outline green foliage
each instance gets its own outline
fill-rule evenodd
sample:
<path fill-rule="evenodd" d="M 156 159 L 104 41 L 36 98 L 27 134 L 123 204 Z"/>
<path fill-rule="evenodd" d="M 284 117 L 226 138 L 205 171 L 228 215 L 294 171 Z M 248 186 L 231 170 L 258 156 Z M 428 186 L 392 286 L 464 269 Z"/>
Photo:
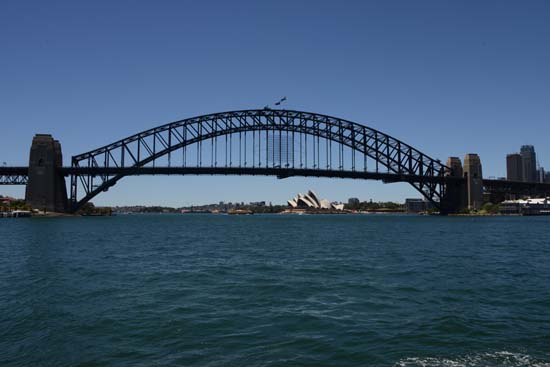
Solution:
<path fill-rule="evenodd" d="M 178 211 L 177 209 L 172 207 L 153 206 L 149 206 L 147 207 L 143 207 L 141 211 L 139 212 L 144 213 L 177 213 Z"/>
<path fill-rule="evenodd" d="M 279 213 L 283 211 L 289 207 L 283 205 L 253 206 L 249 205 L 244 207 L 243 208 L 243 209 L 247 209 L 252 211 L 255 213 Z"/>
<path fill-rule="evenodd" d="M 78 214 L 88 216 L 108 216 L 112 214 L 112 211 L 110 207 L 95 207 L 94 203 L 89 202 L 85 203 L 77 213 Z"/>
<path fill-rule="evenodd" d="M 431 215 L 431 214 L 435 214 L 439 213 L 439 209 L 434 207 L 427 209 L 427 213 Z"/>
<path fill-rule="evenodd" d="M 345 204 L 345 209 L 351 210 L 366 211 L 400 211 L 404 210 L 403 204 L 392 202 L 375 202 L 371 201 L 367 202 L 366 201 L 358 203 L 349 204 Z"/>
<path fill-rule="evenodd" d="M 486 203 L 482 206 L 481 213 L 488 214 L 496 214 L 500 213 L 500 205 L 498 204 L 494 204 L 489 202 L 487 203 Z"/>
<path fill-rule="evenodd" d="M 474 212 L 472 211 L 468 208 L 467 207 L 462 209 L 461 209 L 458 214 L 471 214 Z"/>
<path fill-rule="evenodd" d="M 24 200 L 14 200 L 7 204 L 0 204 L 0 211 L 5 211 L 3 212 L 18 210 L 31 210 L 30 206 L 26 204 Z"/>

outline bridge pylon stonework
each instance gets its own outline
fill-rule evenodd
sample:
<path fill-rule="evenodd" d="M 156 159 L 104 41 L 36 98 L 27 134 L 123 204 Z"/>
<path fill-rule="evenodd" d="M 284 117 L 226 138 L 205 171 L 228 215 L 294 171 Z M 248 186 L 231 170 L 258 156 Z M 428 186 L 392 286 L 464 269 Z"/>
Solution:
<path fill-rule="evenodd" d="M 48 134 L 37 134 L 33 139 L 30 151 L 28 174 L 28 179 L 25 198 L 27 204 L 36 209 L 54 212 L 66 212 L 68 208 L 68 203 L 66 186 L 63 174 L 60 170 L 62 166 L 62 153 L 60 143 Z"/>
<path fill-rule="evenodd" d="M 470 153 L 465 155 L 464 162 L 464 177 L 466 181 L 467 191 L 467 208 L 475 210 L 480 210 L 483 204 L 483 180 L 481 160 L 477 154 Z"/>
<path fill-rule="evenodd" d="M 445 206 L 444 212 L 449 213 L 458 213 L 466 209 L 473 210 L 480 210 L 483 204 L 484 180 L 483 181 L 481 160 L 477 154 L 470 153 L 465 155 L 463 166 L 459 157 L 449 157 L 446 164 L 448 168 L 445 175 L 446 179 L 445 186 L 445 196 L 442 202 L 442 206 Z"/>

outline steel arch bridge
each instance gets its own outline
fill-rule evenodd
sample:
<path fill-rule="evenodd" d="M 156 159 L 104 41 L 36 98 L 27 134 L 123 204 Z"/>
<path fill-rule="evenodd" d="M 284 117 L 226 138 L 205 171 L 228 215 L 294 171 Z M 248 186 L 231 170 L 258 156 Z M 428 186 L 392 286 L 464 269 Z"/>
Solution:
<path fill-rule="evenodd" d="M 391 182 L 407 182 L 442 211 L 446 186 L 445 174 L 451 169 L 409 145 L 389 135 L 361 124 L 322 114 L 290 110 L 279 110 L 266 108 L 215 113 L 186 119 L 166 124 L 141 132 L 100 148 L 72 157 L 72 167 L 62 169 L 65 175 L 70 175 L 71 184 L 70 195 L 71 211 L 75 211 L 98 194 L 109 189 L 125 176 L 149 174 L 190 174 L 273 175 L 281 178 L 293 176 L 306 176 L 375 179 Z M 79 196 L 80 189 L 84 194 Z"/>

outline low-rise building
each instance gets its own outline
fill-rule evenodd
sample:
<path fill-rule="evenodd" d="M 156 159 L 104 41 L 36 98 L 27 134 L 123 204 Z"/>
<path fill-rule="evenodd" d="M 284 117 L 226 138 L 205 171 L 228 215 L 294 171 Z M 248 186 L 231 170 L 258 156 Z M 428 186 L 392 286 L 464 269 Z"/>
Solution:
<path fill-rule="evenodd" d="M 257 202 L 250 202 L 249 204 L 252 206 L 257 206 L 262 207 L 266 206 L 266 202 L 264 201 L 259 201 Z"/>
<path fill-rule="evenodd" d="M 405 201 L 405 211 L 408 213 L 418 213 L 423 212 L 426 210 L 424 200 L 416 198 L 407 198 Z"/>
<path fill-rule="evenodd" d="M 408 213 L 421 213 L 433 209 L 433 204 L 430 202 L 424 199 L 418 198 L 409 198 L 405 200 L 405 212 Z"/>
<path fill-rule="evenodd" d="M 529 198 L 531 199 L 509 200 L 504 201 L 500 205 L 500 213 L 510 215 L 550 215 L 550 198 Z"/>

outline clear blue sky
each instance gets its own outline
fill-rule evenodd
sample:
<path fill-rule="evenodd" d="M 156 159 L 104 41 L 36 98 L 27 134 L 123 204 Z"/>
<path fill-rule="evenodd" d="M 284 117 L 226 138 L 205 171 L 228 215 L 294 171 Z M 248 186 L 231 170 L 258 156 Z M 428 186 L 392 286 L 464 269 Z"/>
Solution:
<path fill-rule="evenodd" d="M 445 160 L 449 156 L 475 152 L 481 155 L 485 176 L 504 176 L 506 153 L 518 151 L 521 144 L 534 144 L 542 166 L 550 167 L 550 1 L 281 1 L 2 1 L 0 5 L 0 161 L 13 165 L 26 165 L 31 138 L 36 133 L 50 133 L 62 142 L 66 165 L 72 156 L 157 125 L 195 115 L 228 110 L 262 107 L 285 95 L 289 98 L 286 108 L 324 113 L 366 124 L 401 139 L 432 156 Z M 365 200 L 397 200 L 418 195 L 405 184 L 385 185 L 381 183 L 325 179 L 298 178 L 283 180 L 261 177 L 160 177 L 125 178 L 110 191 L 95 198 L 95 204 L 150 204 L 179 205 L 223 200 L 228 201 L 270 200 L 277 203 L 309 188 L 332 200 L 344 200 L 353 195 Z M 23 197 L 23 187 L 0 187 L 2 193 Z"/>

